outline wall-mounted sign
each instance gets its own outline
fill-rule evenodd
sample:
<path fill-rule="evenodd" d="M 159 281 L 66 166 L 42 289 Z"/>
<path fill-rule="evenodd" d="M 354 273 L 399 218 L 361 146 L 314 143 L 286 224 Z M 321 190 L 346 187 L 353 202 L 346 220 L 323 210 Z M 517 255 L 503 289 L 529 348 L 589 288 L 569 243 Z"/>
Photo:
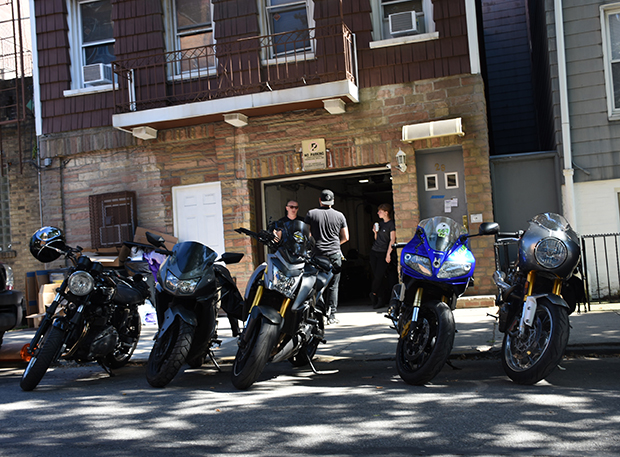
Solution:
<path fill-rule="evenodd" d="M 325 139 L 315 139 L 313 140 L 302 140 L 302 149 L 303 167 L 304 171 L 326 169 L 326 156 Z"/>

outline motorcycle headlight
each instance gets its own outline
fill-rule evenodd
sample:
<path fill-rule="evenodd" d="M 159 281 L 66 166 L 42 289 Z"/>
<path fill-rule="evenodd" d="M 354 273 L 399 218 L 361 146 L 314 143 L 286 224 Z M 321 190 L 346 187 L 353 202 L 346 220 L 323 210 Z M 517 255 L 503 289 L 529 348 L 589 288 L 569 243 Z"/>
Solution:
<path fill-rule="evenodd" d="M 68 279 L 67 285 L 68 289 L 73 295 L 80 296 L 84 296 L 89 294 L 94 288 L 95 281 L 93 277 L 89 273 L 82 271 L 77 271 L 70 275 Z"/>
<path fill-rule="evenodd" d="M 178 291 L 183 294 L 190 294 L 194 292 L 200 280 L 196 279 L 180 280 L 174 275 L 169 271 L 168 271 L 165 282 L 165 288 L 172 292 Z"/>
<path fill-rule="evenodd" d="M 534 252 L 536 260 L 543 268 L 554 269 L 562 265 L 568 256 L 568 249 L 564 242 L 556 238 L 545 238 L 536 245 Z"/>
<path fill-rule="evenodd" d="M 430 258 L 413 254 L 406 253 L 403 258 L 405 264 L 417 272 L 423 275 L 428 276 L 432 276 L 431 263 Z"/>
<path fill-rule="evenodd" d="M 288 298 L 293 298 L 296 288 L 300 276 L 296 276 L 292 277 L 287 276 L 274 264 L 272 267 L 272 276 L 270 280 L 269 288 L 278 292 L 281 293 Z"/>
<path fill-rule="evenodd" d="M 455 262 L 448 261 L 443 264 L 438 272 L 437 277 L 443 279 L 458 277 L 468 274 L 470 272 L 472 265 L 471 263 L 467 263 Z"/>

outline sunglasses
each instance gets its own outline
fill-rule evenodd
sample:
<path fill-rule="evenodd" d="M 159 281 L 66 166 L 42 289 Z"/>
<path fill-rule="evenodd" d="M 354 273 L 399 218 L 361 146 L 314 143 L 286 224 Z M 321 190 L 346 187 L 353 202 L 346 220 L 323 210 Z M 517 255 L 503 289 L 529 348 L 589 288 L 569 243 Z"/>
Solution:
<path fill-rule="evenodd" d="M 294 209 L 298 209 L 298 206 L 286 206 L 289 208 Z"/>

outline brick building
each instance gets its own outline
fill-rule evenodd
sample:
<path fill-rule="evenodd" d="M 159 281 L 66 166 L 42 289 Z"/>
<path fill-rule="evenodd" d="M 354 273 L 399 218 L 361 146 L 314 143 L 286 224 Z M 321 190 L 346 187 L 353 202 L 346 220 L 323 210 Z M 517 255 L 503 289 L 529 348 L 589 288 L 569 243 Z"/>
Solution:
<path fill-rule="evenodd" d="M 299 200 L 302 214 L 317 205 L 320 189 L 328 187 L 336 193 L 336 208 L 347 215 L 352 239 L 343 248 L 351 266 L 368 253 L 378 204 L 393 202 L 398 240 L 410 240 L 420 218 L 444 214 L 464 223 L 471 234 L 477 232 L 479 222 L 493 220 L 484 84 L 479 73 L 475 6 L 472 0 L 426 0 L 394 2 L 331 0 L 280 2 L 246 0 L 180 1 L 103 0 L 94 2 L 55 0 L 33 0 L 37 32 L 38 102 L 41 108 L 37 128 L 41 157 L 52 161 L 40 177 L 44 193 L 43 216 L 45 223 L 65 228 L 69 243 L 92 246 L 94 233 L 89 197 L 120 192 L 134 192 L 138 225 L 172 234 L 182 239 L 200 239 L 219 251 L 244 251 L 248 257 L 232 268 L 242 287 L 263 254 L 249 239 L 232 231 L 239 226 L 258 229 L 279 216 L 288 198 Z M 492 239 L 476 238 L 471 243 L 478 262 L 476 284 L 469 294 L 492 293 Z M 357 288 L 343 280 L 343 291 L 358 292 Z M 396 160 L 399 150 L 405 154 L 405 167 Z M 365 273 L 351 268 L 351 281 Z"/>

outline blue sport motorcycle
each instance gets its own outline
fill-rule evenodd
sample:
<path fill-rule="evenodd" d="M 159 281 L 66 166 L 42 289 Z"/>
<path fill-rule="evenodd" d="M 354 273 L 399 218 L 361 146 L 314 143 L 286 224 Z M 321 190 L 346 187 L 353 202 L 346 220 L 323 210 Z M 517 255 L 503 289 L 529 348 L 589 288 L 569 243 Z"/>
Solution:
<path fill-rule="evenodd" d="M 463 294 L 472 281 L 476 261 L 468 246 L 468 237 L 494 234 L 500 229 L 496 223 L 482 223 L 478 235 L 470 235 L 462 233 L 460 225 L 452 219 L 438 216 L 421 221 L 412 240 L 407 243 L 395 244 L 396 248 L 403 248 L 400 259 L 401 271 L 401 281 L 393 287 L 387 318 L 391 319 L 399 335 L 396 354 L 396 364 L 398 373 L 405 382 L 414 385 L 422 385 L 433 379 L 446 363 L 452 350 L 455 333 L 455 324 L 452 312 L 456 307 L 457 298 Z"/>

